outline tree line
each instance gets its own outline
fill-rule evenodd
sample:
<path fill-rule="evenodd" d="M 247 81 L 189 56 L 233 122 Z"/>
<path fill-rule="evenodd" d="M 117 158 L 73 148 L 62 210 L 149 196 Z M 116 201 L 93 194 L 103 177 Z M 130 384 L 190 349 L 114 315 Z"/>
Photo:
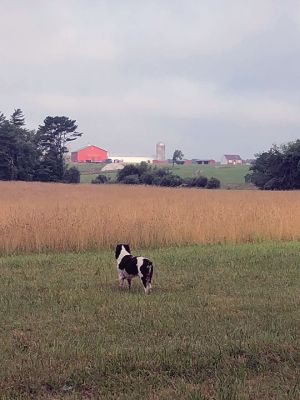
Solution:
<path fill-rule="evenodd" d="M 82 135 L 77 129 L 76 120 L 72 120 L 64 116 L 47 116 L 43 122 L 36 131 L 27 129 L 25 125 L 25 118 L 21 109 L 15 109 L 12 115 L 8 118 L 0 111 L 0 180 L 14 180 L 31 181 L 54 182 L 79 182 L 80 178 L 80 172 L 75 168 L 67 168 L 65 157 L 68 151 L 67 147 L 67 143 L 75 140 Z"/>

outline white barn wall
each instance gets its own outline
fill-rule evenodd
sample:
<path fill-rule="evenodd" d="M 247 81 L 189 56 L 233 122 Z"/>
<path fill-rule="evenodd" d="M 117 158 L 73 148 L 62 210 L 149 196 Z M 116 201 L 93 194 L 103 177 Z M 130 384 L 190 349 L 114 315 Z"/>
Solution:
<path fill-rule="evenodd" d="M 151 163 L 153 163 L 153 157 L 135 156 L 111 156 L 110 159 L 114 162 L 119 162 L 131 164 L 138 164 L 142 162 Z"/>

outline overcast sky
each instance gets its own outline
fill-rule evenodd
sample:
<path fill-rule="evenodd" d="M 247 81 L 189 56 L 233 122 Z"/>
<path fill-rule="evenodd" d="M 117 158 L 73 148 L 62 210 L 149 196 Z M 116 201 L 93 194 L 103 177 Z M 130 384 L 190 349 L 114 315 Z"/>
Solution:
<path fill-rule="evenodd" d="M 77 120 L 80 130 L 84 135 L 72 145 L 72 150 L 87 144 L 95 144 L 116 155 L 154 155 L 156 142 L 165 141 L 168 157 L 177 149 L 181 149 L 187 158 L 202 157 L 220 159 L 224 153 L 239 154 L 245 158 L 253 157 L 253 154 L 270 148 L 273 143 L 278 144 L 300 138 L 300 0 L 46 0 L 0 0 L 0 110 L 9 116 L 15 108 L 21 108 L 25 115 L 28 127 L 36 129 L 48 115 L 64 115 Z"/>

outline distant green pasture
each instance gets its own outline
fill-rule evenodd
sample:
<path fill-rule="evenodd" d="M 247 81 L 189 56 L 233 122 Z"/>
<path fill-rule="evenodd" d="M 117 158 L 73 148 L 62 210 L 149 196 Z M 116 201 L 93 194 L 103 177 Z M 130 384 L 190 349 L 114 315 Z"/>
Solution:
<path fill-rule="evenodd" d="M 76 167 L 81 173 L 86 174 L 98 174 L 102 171 L 101 170 L 105 164 L 101 163 L 69 163 L 69 167 Z"/>
<path fill-rule="evenodd" d="M 220 180 L 222 186 L 239 185 L 243 185 L 245 182 L 244 177 L 249 171 L 249 166 L 244 165 L 242 166 L 222 166 L 220 165 L 214 166 L 193 164 L 191 165 L 175 165 L 173 168 L 171 164 L 169 168 L 176 174 L 183 178 L 192 177 L 200 175 L 203 175 L 209 178 L 214 177 Z M 92 179 L 94 179 L 100 174 L 104 174 L 113 181 L 116 179 L 117 172 L 102 172 L 103 164 L 87 163 L 73 163 L 72 165 L 76 166 L 81 171 L 81 183 L 90 183 Z"/>
<path fill-rule="evenodd" d="M 249 171 L 249 166 L 245 165 L 239 166 L 227 166 L 215 165 L 217 166 L 203 165 L 193 164 L 191 165 L 175 166 L 172 169 L 175 173 L 184 178 L 194 176 L 201 175 L 205 176 L 209 178 L 214 177 L 221 181 L 222 186 L 227 185 L 240 185 L 245 183 L 244 177 Z"/>
<path fill-rule="evenodd" d="M 101 172 L 94 174 L 81 174 L 80 182 L 83 183 L 91 183 L 91 181 L 97 177 L 100 174 L 107 176 L 112 182 L 116 181 L 117 173 L 118 172 L 113 171 Z"/>

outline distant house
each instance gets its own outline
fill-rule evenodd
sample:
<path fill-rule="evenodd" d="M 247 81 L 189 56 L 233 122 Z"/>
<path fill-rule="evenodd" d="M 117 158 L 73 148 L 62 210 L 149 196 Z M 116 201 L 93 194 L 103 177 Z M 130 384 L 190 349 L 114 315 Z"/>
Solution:
<path fill-rule="evenodd" d="M 93 145 L 89 145 L 85 147 L 71 153 L 71 161 L 74 162 L 102 162 L 109 158 L 109 152 L 99 147 Z"/>
<path fill-rule="evenodd" d="M 241 159 L 240 155 L 224 155 L 221 160 L 221 164 L 224 165 L 241 165 L 243 164 L 243 160 Z"/>

